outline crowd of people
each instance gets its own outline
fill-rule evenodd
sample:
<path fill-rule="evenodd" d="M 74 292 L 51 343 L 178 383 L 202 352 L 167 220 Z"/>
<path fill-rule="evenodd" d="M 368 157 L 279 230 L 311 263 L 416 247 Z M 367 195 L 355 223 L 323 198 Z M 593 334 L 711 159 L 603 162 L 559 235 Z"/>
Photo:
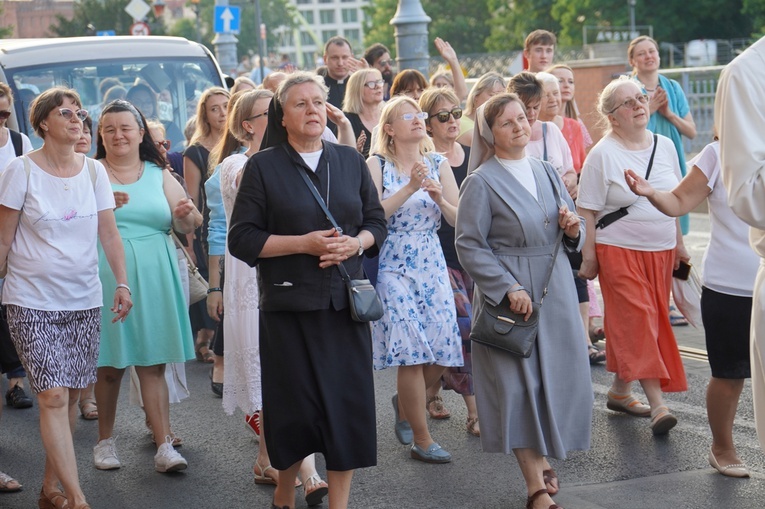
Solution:
<path fill-rule="evenodd" d="M 240 408 L 259 441 L 253 481 L 275 486 L 273 508 L 295 508 L 296 486 L 302 485 L 308 506 L 328 498 L 330 509 L 347 508 L 354 469 L 377 465 L 374 370 L 396 368 L 393 432 L 415 461 L 449 463 L 453 455 L 431 435 L 427 420 L 451 417 L 440 392 L 451 389 L 462 396 L 467 410 L 466 432 L 479 438 L 483 451 L 514 454 L 527 486 L 527 509 L 552 508 L 561 483 L 547 459 L 590 448 L 593 398 L 589 365 L 602 363 L 615 376 L 605 402 L 608 409 L 648 420 L 652 435 L 666 435 L 678 422 L 662 395 L 689 387 L 671 325 L 670 299 L 673 271 L 690 260 L 684 246 L 685 215 L 707 198 L 713 233 L 704 261 L 701 307 L 712 374 L 706 398 L 713 439 L 708 462 L 723 475 L 746 478 L 750 473 L 737 455 L 731 430 L 745 379 L 751 376 L 748 335 L 758 257 L 747 246 L 747 226 L 728 205 L 724 175 L 726 131 L 686 165 L 681 139 L 697 132 L 681 85 L 661 75 L 658 42 L 642 35 L 630 43 L 627 56 L 633 72 L 606 84 L 596 103 L 603 135 L 595 145 L 575 101 L 575 70 L 554 63 L 555 34 L 537 29 L 525 41 L 526 70 L 508 78 L 488 72 L 469 91 L 455 50 L 439 37 L 434 43 L 448 67 L 428 77 L 413 68 L 395 73 L 389 49 L 376 43 L 357 59 L 349 42 L 338 35 L 328 40 L 317 72 L 297 71 L 288 58 L 275 70 L 242 64 L 232 89 L 213 87 L 201 94 L 184 149 L 170 152 L 179 133 L 156 117 L 158 94 L 147 84 L 101 86 L 104 102 L 92 119 L 75 90 L 56 86 L 39 94 L 29 107 L 30 122 L 43 145 L 34 151 L 30 139 L 5 127 L 14 101 L 10 87 L 0 83 L 0 258 L 7 266 L 2 297 L 0 366 L 8 379 L 7 404 L 15 409 L 33 406 L 23 380 L 36 395 L 46 459 L 39 508 L 90 508 L 79 484 L 72 440 L 78 406 L 83 419 L 99 419 L 92 453 L 95 469 L 120 469 L 114 431 L 121 380 L 128 369 L 132 400 L 142 406 L 157 449 L 153 465 L 158 472 L 183 471 L 189 464 L 176 449 L 183 440 L 170 429 L 170 404 L 189 396 L 183 363 L 192 359 L 211 364 L 210 387 L 230 415 Z M 495 306 L 538 322 L 534 346 L 527 358 L 471 339 L 471 322 Z M 383 307 L 382 318 L 368 323 L 351 314 L 356 281 L 369 278 Z M 207 298 L 190 303 L 190 282 L 197 272 L 208 282 Z M 0 471 L 0 491 L 17 491 L 22 484 Z M 314 453 L 326 458 L 326 481 L 316 471 Z M 735 269 L 722 260 L 732 249 L 741 259 Z M 592 280 L 598 277 L 605 310 L 600 308 Z M 631 392 L 638 380 L 648 402 Z M 607 336 L 605 350 L 592 342 Z M 95 159 L 86 157 L 95 139 Z"/>

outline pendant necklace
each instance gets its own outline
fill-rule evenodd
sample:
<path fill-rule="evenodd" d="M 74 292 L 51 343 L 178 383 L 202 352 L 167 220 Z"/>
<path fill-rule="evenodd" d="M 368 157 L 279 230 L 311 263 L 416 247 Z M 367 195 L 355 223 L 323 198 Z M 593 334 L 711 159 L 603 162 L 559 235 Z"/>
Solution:
<path fill-rule="evenodd" d="M 113 177 L 119 184 L 124 185 L 129 185 L 119 179 L 111 166 L 105 157 L 104 160 L 109 171 Z M 141 177 L 144 169 L 144 165 L 143 161 L 138 162 L 140 165 L 138 170 L 138 174 L 134 183 L 138 181 Z"/>
<path fill-rule="evenodd" d="M 60 180 L 63 185 L 64 190 L 67 191 L 70 189 L 69 184 L 69 178 L 65 179 L 61 177 L 61 171 L 58 167 L 54 166 L 49 158 L 47 153 L 43 149 L 43 153 L 45 157 L 46 161 L 51 169 L 51 170 L 55 172 L 54 176 Z M 76 164 L 76 159 L 75 162 Z"/>

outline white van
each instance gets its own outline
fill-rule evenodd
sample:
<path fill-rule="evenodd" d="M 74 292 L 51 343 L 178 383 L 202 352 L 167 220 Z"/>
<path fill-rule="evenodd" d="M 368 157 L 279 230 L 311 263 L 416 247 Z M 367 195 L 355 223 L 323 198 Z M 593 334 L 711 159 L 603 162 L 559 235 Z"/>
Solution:
<path fill-rule="evenodd" d="M 27 115 L 29 104 L 41 92 L 53 86 L 63 85 L 77 90 L 94 123 L 106 101 L 133 93 L 136 98 L 142 97 L 143 104 L 134 101 L 148 119 L 162 120 L 174 148 L 180 148 L 183 143 L 183 130 L 188 118 L 194 114 L 198 98 L 204 90 L 212 86 L 224 86 L 224 78 L 216 61 L 207 48 L 200 44 L 176 37 L 132 36 L 34 39 L 12 39 L 0 40 L 0 80 L 10 85 L 14 94 L 14 112 L 7 125 L 27 134 L 37 148 L 43 143 L 34 134 Z M 149 95 L 155 103 L 145 101 Z"/>

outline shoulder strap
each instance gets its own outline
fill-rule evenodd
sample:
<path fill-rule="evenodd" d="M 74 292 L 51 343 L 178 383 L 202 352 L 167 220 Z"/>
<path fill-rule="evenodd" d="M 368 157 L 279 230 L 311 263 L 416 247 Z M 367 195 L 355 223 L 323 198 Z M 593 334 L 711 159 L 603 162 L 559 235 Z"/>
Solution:
<path fill-rule="evenodd" d="M 95 192 L 96 182 L 96 178 L 97 178 L 95 166 L 93 159 L 89 158 L 86 155 L 86 161 L 92 184 L 94 190 Z"/>
<path fill-rule="evenodd" d="M 23 140 L 21 135 L 19 132 L 9 129 L 10 138 L 15 152 L 16 157 L 19 157 L 23 155 Z"/>
<path fill-rule="evenodd" d="M 306 185 L 330 222 L 337 231 L 342 235 L 343 231 L 336 222 L 328 208 L 323 198 L 319 195 L 318 191 L 311 181 L 303 168 L 298 167 L 295 171 L 298 171 Z M 342 279 L 346 284 L 350 284 L 350 276 L 342 262 L 338 264 L 338 268 L 341 274 Z"/>
<path fill-rule="evenodd" d="M 658 140 L 658 136 L 655 132 L 653 135 L 653 146 L 646 173 L 645 180 L 648 180 L 652 169 L 655 153 L 657 148 Z"/>
<path fill-rule="evenodd" d="M 24 195 L 24 199 L 22 203 L 22 211 L 25 204 L 29 189 L 31 169 L 28 156 L 24 155 L 25 156 L 21 156 L 23 163 L 24 170 L 26 175 L 27 185 Z"/>
<path fill-rule="evenodd" d="M 546 122 L 542 122 L 543 142 L 543 160 L 547 162 L 548 160 L 548 154 L 546 141 L 547 129 L 547 124 Z"/>

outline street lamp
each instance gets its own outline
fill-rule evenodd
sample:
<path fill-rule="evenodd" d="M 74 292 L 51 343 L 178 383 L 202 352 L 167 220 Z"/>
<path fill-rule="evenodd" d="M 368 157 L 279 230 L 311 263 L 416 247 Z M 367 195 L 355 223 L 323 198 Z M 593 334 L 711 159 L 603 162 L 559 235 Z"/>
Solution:
<path fill-rule="evenodd" d="M 629 9 L 630 25 L 630 38 L 633 39 L 637 36 L 636 32 L 635 21 L 635 10 L 636 0 L 628 0 Z"/>
<path fill-rule="evenodd" d="M 158 20 L 163 14 L 165 10 L 166 6 L 165 2 L 162 0 L 155 0 L 153 4 L 153 11 L 155 15 L 155 16 Z"/>
<path fill-rule="evenodd" d="M 411 69 L 416 69 L 426 76 L 429 76 L 428 29 L 428 24 L 432 19 L 426 15 L 420 0 L 399 0 L 398 8 L 394 17 L 389 23 L 395 27 L 395 36 L 397 51 L 398 70 Z"/>
<path fill-rule="evenodd" d="M 192 5 L 195 15 L 196 40 L 197 43 L 201 43 L 201 38 L 200 21 L 199 17 L 200 13 L 200 0 L 189 0 Z"/>

